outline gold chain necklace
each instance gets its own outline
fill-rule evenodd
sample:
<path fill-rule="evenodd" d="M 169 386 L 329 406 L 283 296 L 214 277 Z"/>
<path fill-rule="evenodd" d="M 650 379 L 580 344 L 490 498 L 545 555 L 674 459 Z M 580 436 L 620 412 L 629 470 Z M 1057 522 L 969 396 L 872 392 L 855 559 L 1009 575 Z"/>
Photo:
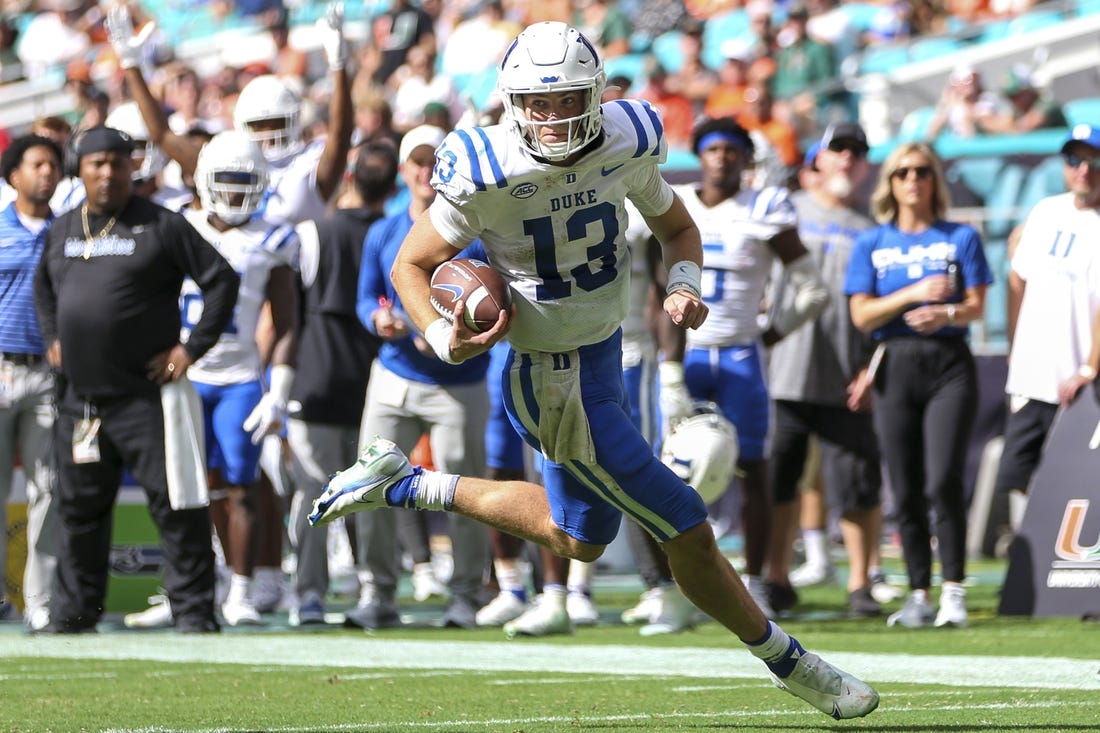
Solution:
<path fill-rule="evenodd" d="M 82 205 L 81 212 L 83 229 L 85 237 L 85 246 L 83 254 L 83 259 L 88 260 L 91 255 L 94 241 L 105 237 L 111 230 L 116 223 L 117 219 L 117 215 L 111 216 L 107 223 L 94 238 L 91 233 L 88 218 L 88 209 L 87 200 Z"/>

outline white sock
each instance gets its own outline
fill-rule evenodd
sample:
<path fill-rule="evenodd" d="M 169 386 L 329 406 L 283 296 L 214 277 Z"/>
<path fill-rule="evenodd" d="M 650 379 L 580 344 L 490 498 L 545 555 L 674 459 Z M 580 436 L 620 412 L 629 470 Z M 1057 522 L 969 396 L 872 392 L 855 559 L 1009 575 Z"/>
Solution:
<path fill-rule="evenodd" d="M 415 499 L 415 507 L 424 510 L 449 510 L 453 503 L 456 486 L 460 475 L 424 470 L 413 478 L 413 484 Z"/>
<path fill-rule="evenodd" d="M 829 567 L 831 563 L 827 547 L 827 536 L 824 529 L 817 528 L 813 529 L 803 529 L 802 533 L 807 565 L 822 567 Z"/>
<path fill-rule="evenodd" d="M 502 592 L 510 592 L 518 596 L 526 596 L 526 586 L 524 582 L 523 575 L 519 567 L 518 563 L 513 560 L 506 561 L 496 560 L 494 563 L 494 569 L 499 587 Z"/>
<path fill-rule="evenodd" d="M 240 603 L 248 600 L 251 580 L 250 577 L 234 573 L 230 579 L 229 592 L 225 603 Z"/>

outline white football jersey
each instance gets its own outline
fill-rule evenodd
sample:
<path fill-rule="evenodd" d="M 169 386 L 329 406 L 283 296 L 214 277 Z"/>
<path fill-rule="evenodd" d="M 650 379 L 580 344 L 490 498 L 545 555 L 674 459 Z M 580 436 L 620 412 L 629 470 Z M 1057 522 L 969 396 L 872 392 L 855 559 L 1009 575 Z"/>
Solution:
<path fill-rule="evenodd" d="M 316 169 L 324 147 L 324 140 L 314 140 L 298 153 L 269 164 L 270 181 L 262 216 L 270 222 L 297 224 L 303 221 L 324 219 L 327 211 L 327 202 L 321 198 L 316 186 Z"/>
<path fill-rule="evenodd" d="M 256 339 L 256 329 L 266 295 L 270 271 L 282 265 L 298 268 L 299 239 L 294 229 L 287 225 L 276 225 L 263 219 L 253 219 L 243 225 L 221 232 L 208 223 L 206 212 L 189 208 L 183 214 L 200 234 L 218 250 L 240 277 L 240 289 L 232 320 L 214 346 L 188 370 L 188 377 L 197 382 L 218 385 L 237 384 L 260 379 L 262 371 Z M 194 280 L 186 278 L 181 293 L 182 332 L 180 341 L 185 341 L 202 314 L 202 294 Z"/>
<path fill-rule="evenodd" d="M 603 104 L 603 135 L 596 147 L 572 167 L 555 166 L 531 157 L 508 125 L 462 128 L 451 132 L 437 150 L 432 182 L 439 194 L 430 210 L 432 222 L 447 241 L 460 248 L 480 236 L 490 262 L 512 287 L 517 314 L 508 338 L 519 351 L 561 352 L 605 340 L 620 326 L 628 310 L 630 257 L 625 241 L 627 222 L 624 200 L 629 197 L 641 212 L 655 216 L 668 210 L 673 200 L 672 188 L 658 174 L 668 150 L 659 115 L 647 102 L 619 100 Z"/>
<path fill-rule="evenodd" d="M 628 311 L 622 325 L 623 333 L 623 367 L 637 367 L 643 360 L 656 358 L 656 340 L 646 318 L 646 306 L 654 283 L 647 259 L 647 252 L 652 232 L 634 205 L 627 200 L 628 227 L 626 233 L 626 240 L 631 260 Z"/>
<path fill-rule="evenodd" d="M 761 331 L 758 315 L 775 256 L 768 242 L 780 232 L 797 227 L 797 218 L 785 188 L 743 189 L 735 196 L 709 208 L 701 201 L 693 185 L 688 184 L 675 187 L 700 230 L 703 247 L 701 296 L 711 311 L 701 328 L 687 331 L 687 348 L 707 348 L 749 344 L 755 342 Z"/>

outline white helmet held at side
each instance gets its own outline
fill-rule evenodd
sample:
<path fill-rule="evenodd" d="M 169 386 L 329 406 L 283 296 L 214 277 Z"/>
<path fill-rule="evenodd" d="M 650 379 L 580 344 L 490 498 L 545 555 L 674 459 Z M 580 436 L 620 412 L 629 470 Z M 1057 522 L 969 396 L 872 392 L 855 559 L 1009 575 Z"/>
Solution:
<path fill-rule="evenodd" d="M 268 163 L 257 143 L 244 133 L 233 130 L 219 133 L 204 145 L 199 155 L 194 176 L 197 190 L 203 207 L 231 225 L 238 225 L 245 222 L 261 209 L 268 184 Z"/>
<path fill-rule="evenodd" d="M 302 101 L 298 93 L 283 80 L 273 75 L 260 75 L 249 81 L 239 94 L 234 109 L 234 128 L 248 135 L 261 146 L 265 157 L 270 161 L 278 161 L 301 150 L 303 145 L 301 122 Z"/>
<path fill-rule="evenodd" d="M 575 28 L 561 22 L 546 21 L 533 24 L 520 33 L 506 52 L 498 70 L 497 89 L 504 104 L 504 121 L 517 130 L 526 148 L 539 157 L 554 161 L 564 159 L 582 148 L 601 134 L 602 124 L 600 104 L 606 81 L 603 63 L 594 45 Z M 584 92 L 584 113 L 576 117 L 542 122 L 532 122 L 525 117 L 522 95 L 555 93 L 566 91 Z M 556 143 L 540 143 L 538 132 L 540 126 L 569 124 L 566 141 Z"/>
<path fill-rule="evenodd" d="M 151 179 L 163 170 L 167 162 L 167 157 L 159 147 L 150 141 L 148 130 L 136 101 L 129 101 L 120 104 L 108 114 L 104 122 L 105 126 L 127 133 L 134 140 L 134 151 L 132 156 L 134 163 L 132 178 L 135 182 Z"/>
<path fill-rule="evenodd" d="M 708 505 L 724 495 L 733 480 L 739 451 L 737 433 L 732 423 L 722 415 L 712 403 L 703 403 L 696 406 L 697 414 L 679 421 L 664 441 L 660 459 L 696 491 Z"/>

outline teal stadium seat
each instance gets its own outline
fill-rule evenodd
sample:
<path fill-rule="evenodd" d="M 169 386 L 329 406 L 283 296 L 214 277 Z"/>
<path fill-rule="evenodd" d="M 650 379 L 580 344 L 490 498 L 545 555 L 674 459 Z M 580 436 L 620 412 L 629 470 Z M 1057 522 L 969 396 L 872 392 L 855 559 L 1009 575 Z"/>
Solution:
<path fill-rule="evenodd" d="M 632 87 L 635 92 L 640 88 L 647 73 L 646 69 L 647 57 L 644 53 L 630 53 L 607 59 L 604 63 L 606 76 L 609 79 L 615 76 L 624 76 L 632 80 Z"/>
<path fill-rule="evenodd" d="M 988 201 L 994 193 L 998 179 L 1004 165 L 1004 158 L 999 157 L 981 157 L 961 158 L 955 161 L 950 170 L 951 175 L 984 202 L 988 205 Z"/>
<path fill-rule="evenodd" d="M 1077 0 L 1075 3 L 1075 12 L 1078 17 L 1084 17 L 1100 13 L 1100 0 Z"/>
<path fill-rule="evenodd" d="M 926 106 L 912 110 L 906 114 L 900 125 L 898 135 L 899 140 L 905 142 L 917 142 L 927 140 L 927 131 L 931 120 L 935 112 L 935 106 Z"/>
<path fill-rule="evenodd" d="M 986 235 L 990 238 L 1006 238 L 1023 216 L 1017 209 L 1020 201 L 1020 196 L 1028 171 L 1023 165 L 1011 163 L 1003 166 L 996 178 L 995 183 L 989 196 L 986 200 L 986 207 L 989 215 L 986 224 Z"/>
<path fill-rule="evenodd" d="M 909 45 L 909 59 L 913 62 L 946 56 L 957 52 L 965 46 L 964 42 L 958 39 L 950 37 L 931 37 L 912 41 Z"/>
<path fill-rule="evenodd" d="M 1019 16 L 1009 21 L 1006 35 L 1010 37 L 1022 35 L 1063 23 L 1066 19 L 1061 10 L 1036 10 Z"/>
<path fill-rule="evenodd" d="M 838 8 L 847 15 L 853 26 L 857 28 L 861 33 L 870 30 L 873 25 L 875 17 L 883 7 L 877 4 L 856 2 L 854 3 L 842 3 Z"/>
<path fill-rule="evenodd" d="M 1066 190 L 1063 174 L 1063 164 L 1060 156 L 1055 156 L 1045 160 L 1033 168 L 1028 175 L 1020 194 L 1018 205 L 1020 208 L 1022 221 L 1039 200 Z"/>
<path fill-rule="evenodd" d="M 859 70 L 861 74 L 886 74 L 910 62 L 909 50 L 906 45 L 882 46 L 870 46 L 863 51 L 860 57 Z"/>
<path fill-rule="evenodd" d="M 987 289 L 984 307 L 984 322 L 985 332 L 984 337 L 986 342 L 1007 342 L 1007 321 L 1008 273 L 1010 264 L 1007 258 L 1007 241 L 1002 238 L 987 238 L 983 241 L 985 255 L 994 279 L 993 285 Z"/>
<path fill-rule="evenodd" d="M 713 16 L 706 21 L 703 32 L 702 60 L 709 68 L 718 69 L 724 61 L 721 49 L 722 44 L 728 40 L 736 38 L 747 38 L 751 40 L 748 15 L 742 7 L 722 14 Z"/>
<path fill-rule="evenodd" d="M 653 41 L 650 51 L 662 68 L 671 74 L 678 72 L 684 66 L 684 57 L 682 48 L 683 32 L 676 30 L 670 30 L 657 36 Z"/>
<path fill-rule="evenodd" d="M 1067 121 L 1071 127 L 1079 124 L 1100 125 L 1100 97 L 1089 97 L 1067 101 L 1062 105 Z"/>

